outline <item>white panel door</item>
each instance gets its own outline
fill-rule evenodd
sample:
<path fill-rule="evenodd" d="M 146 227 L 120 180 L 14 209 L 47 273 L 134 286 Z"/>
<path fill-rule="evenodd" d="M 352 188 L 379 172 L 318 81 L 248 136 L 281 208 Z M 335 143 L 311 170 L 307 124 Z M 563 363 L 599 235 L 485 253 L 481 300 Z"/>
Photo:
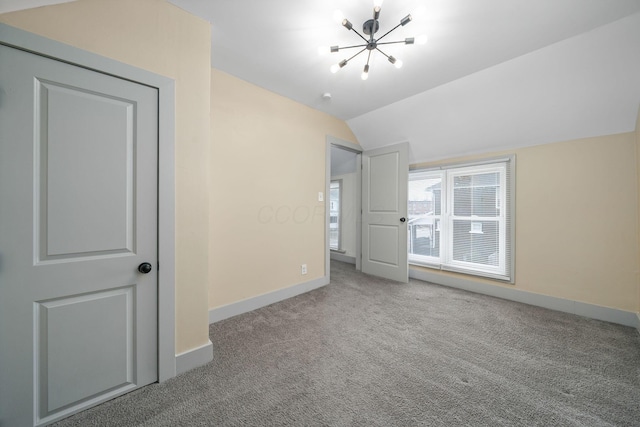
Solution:
<path fill-rule="evenodd" d="M 408 279 L 407 222 L 408 156 L 408 143 L 403 143 L 364 152 L 362 158 L 363 165 L 362 179 L 362 272 L 406 283 Z"/>
<path fill-rule="evenodd" d="M 157 90 L 125 80 L 0 45 L 0 426 L 42 425 L 157 380 Z M 152 270 L 145 275 L 138 267 L 148 262 Z"/>

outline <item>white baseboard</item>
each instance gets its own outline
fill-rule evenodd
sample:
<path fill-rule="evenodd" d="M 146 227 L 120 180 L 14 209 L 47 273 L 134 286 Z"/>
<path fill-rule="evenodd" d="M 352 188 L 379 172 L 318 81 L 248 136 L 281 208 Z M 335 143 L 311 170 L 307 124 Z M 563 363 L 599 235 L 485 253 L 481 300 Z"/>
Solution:
<path fill-rule="evenodd" d="M 517 289 L 488 284 L 458 277 L 450 276 L 422 270 L 409 269 L 409 277 L 411 278 L 491 296 L 568 313 L 575 314 L 590 318 L 628 326 L 635 327 L 640 331 L 640 314 L 633 312 L 586 303 L 550 296 L 543 295 Z"/>
<path fill-rule="evenodd" d="M 249 312 L 262 307 L 302 294 L 329 284 L 329 278 L 325 276 L 320 278 L 281 289 L 215 308 L 209 309 L 209 324 L 213 323 L 238 315 Z"/>
<path fill-rule="evenodd" d="M 330 259 L 339 261 L 356 265 L 356 259 L 354 256 L 350 256 L 345 254 L 333 252 L 331 252 L 330 255 Z"/>
<path fill-rule="evenodd" d="M 201 346 L 176 355 L 176 375 L 178 375 L 205 364 L 213 360 L 213 343 L 209 340 L 207 344 Z"/>

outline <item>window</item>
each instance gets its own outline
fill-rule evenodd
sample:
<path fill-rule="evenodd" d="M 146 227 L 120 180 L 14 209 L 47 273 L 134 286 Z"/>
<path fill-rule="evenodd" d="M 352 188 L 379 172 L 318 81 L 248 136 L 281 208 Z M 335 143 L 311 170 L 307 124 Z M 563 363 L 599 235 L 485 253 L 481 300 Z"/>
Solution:
<path fill-rule="evenodd" d="M 513 157 L 484 163 L 452 166 L 435 169 L 410 171 L 409 177 L 408 236 L 409 263 L 512 281 L 513 262 L 512 257 L 513 238 L 511 203 L 512 197 Z"/>
<path fill-rule="evenodd" d="M 330 200 L 329 198 L 330 206 L 329 243 L 330 249 L 337 250 L 341 250 L 341 190 L 342 186 L 341 180 L 330 181 Z"/>

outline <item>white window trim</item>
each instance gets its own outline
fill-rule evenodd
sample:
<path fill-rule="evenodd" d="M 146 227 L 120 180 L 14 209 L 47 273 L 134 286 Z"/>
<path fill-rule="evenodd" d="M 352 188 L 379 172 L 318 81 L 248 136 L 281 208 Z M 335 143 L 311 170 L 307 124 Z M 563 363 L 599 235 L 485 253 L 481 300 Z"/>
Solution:
<path fill-rule="evenodd" d="M 454 176 L 461 172 L 472 170 L 476 171 L 485 169 L 478 166 L 486 166 L 486 171 L 501 171 L 501 200 L 505 200 L 505 204 L 508 210 L 509 216 L 506 216 L 506 210 L 501 210 L 500 233 L 506 237 L 501 239 L 499 249 L 500 257 L 498 266 L 494 268 L 488 266 L 479 270 L 477 264 L 447 259 L 453 235 L 447 231 L 455 218 L 451 213 L 451 200 L 446 196 L 440 217 L 441 225 L 444 229 L 441 233 L 441 249 L 439 258 L 421 255 L 409 254 L 409 264 L 434 269 L 460 273 L 503 281 L 513 284 L 515 280 L 515 175 L 515 155 L 505 157 L 488 158 L 472 162 L 459 162 L 428 168 L 417 168 L 410 170 L 410 176 L 425 172 L 456 170 L 456 172 L 444 174 L 443 179 L 449 181 L 445 185 L 452 186 Z M 506 252 L 507 244 L 509 247 L 510 259 L 506 260 Z M 483 221 L 492 219 L 477 217 Z M 506 274 L 501 273 L 506 269 Z M 462 219 L 469 219 L 467 216 Z"/>

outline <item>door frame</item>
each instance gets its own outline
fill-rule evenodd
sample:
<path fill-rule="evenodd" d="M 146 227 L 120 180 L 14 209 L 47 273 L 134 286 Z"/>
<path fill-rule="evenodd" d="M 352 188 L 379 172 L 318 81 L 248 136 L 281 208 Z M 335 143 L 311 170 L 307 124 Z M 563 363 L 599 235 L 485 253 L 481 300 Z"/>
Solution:
<path fill-rule="evenodd" d="M 159 264 L 158 277 L 158 381 L 162 382 L 176 375 L 175 332 L 175 167 L 175 80 L 163 76 L 55 41 L 0 23 L 0 44 L 112 76 L 158 89 L 158 260 Z"/>
<path fill-rule="evenodd" d="M 325 163 L 326 167 L 325 174 L 325 279 L 328 284 L 330 280 L 330 240 L 329 236 L 330 228 L 330 205 L 329 200 L 331 176 L 331 147 L 334 146 L 357 154 L 356 165 L 356 270 L 360 271 L 361 255 L 361 205 L 362 201 L 361 190 L 361 155 L 363 151 L 361 146 L 326 134 L 326 159 Z"/>

